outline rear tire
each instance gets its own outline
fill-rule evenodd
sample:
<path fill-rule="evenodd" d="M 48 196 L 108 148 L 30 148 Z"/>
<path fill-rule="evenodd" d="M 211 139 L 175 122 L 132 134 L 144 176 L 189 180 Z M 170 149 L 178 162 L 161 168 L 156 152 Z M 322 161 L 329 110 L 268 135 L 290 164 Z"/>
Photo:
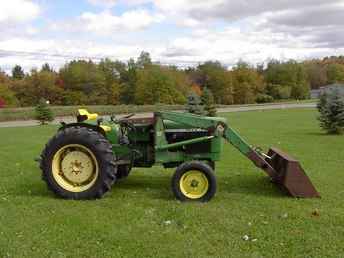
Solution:
<path fill-rule="evenodd" d="M 66 199 L 90 199 L 101 198 L 105 193 L 109 191 L 116 179 L 117 167 L 115 164 L 115 157 L 112 151 L 112 147 L 108 140 L 100 133 L 88 128 L 76 126 L 62 129 L 49 141 L 42 153 L 40 167 L 42 171 L 42 178 L 46 183 L 49 189 L 59 196 Z"/>
<path fill-rule="evenodd" d="M 193 201 L 206 202 L 212 199 L 216 192 L 216 178 L 212 169 L 209 165 L 199 161 L 192 161 L 181 164 L 177 169 L 172 179 L 172 189 L 175 196 L 178 200 L 183 201 Z"/>

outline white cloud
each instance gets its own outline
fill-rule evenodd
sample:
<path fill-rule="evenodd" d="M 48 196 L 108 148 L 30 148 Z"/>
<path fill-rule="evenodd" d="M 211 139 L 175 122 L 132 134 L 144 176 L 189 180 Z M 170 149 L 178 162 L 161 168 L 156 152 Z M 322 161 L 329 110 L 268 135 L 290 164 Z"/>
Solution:
<path fill-rule="evenodd" d="M 9 1 L 1 1 L 0 14 L 0 23 L 10 23 L 23 22 L 31 20 L 35 18 L 39 15 L 40 10 L 39 6 L 31 1 L 27 0 L 11 0 Z"/>
<path fill-rule="evenodd" d="M 284 33 L 278 33 L 272 32 L 268 29 L 261 30 L 256 32 L 252 30 L 248 31 L 229 27 L 220 32 L 211 31 L 203 29 L 196 29 L 193 34 L 188 37 L 178 38 L 171 42 L 165 50 L 161 54 L 160 59 L 173 63 L 187 63 L 191 64 L 209 60 L 218 60 L 230 66 L 242 59 L 253 64 L 257 63 L 264 62 L 270 59 L 275 58 L 283 60 L 292 59 L 300 60 L 313 57 L 333 54 L 333 49 L 326 47 L 318 47 L 314 46 L 307 41 L 307 37 L 302 38 L 298 37 L 294 37 Z M 340 48 L 336 54 L 344 53 L 344 48 Z"/>
<path fill-rule="evenodd" d="M 248 31 L 228 27 L 219 32 L 206 29 L 195 29 L 193 33 L 188 36 L 182 37 L 177 37 L 171 41 L 150 42 L 138 41 L 125 44 L 121 44 L 117 42 L 105 43 L 100 43 L 96 41 L 72 40 L 47 40 L 16 38 L 8 40 L 0 41 L 0 59 L 2 64 L 2 68 L 8 70 L 16 64 L 21 64 L 27 72 L 33 67 L 40 67 L 43 63 L 48 62 L 56 68 L 60 67 L 66 62 L 75 59 L 91 59 L 98 62 L 101 58 L 108 57 L 112 59 L 127 60 L 131 57 L 137 57 L 142 50 L 150 52 L 154 61 L 159 61 L 164 64 L 189 65 L 196 65 L 200 62 L 211 60 L 218 60 L 229 66 L 233 66 L 240 58 L 253 64 L 263 62 L 272 58 L 285 59 L 301 59 L 320 56 L 336 54 L 344 54 L 344 48 L 337 49 L 335 54 L 331 48 L 314 46 L 307 41 L 307 37 L 303 38 L 294 37 L 284 33 L 276 33 L 266 29 L 256 32 L 252 30 Z"/>
<path fill-rule="evenodd" d="M 113 7 L 117 2 L 117 0 L 88 0 L 88 2 L 94 5 L 96 5 L 108 7 Z"/>
<path fill-rule="evenodd" d="M 6 39 L 21 35 L 22 36 L 24 35 L 31 36 L 37 33 L 38 29 L 34 27 L 30 22 L 37 18 L 41 11 L 40 6 L 33 2 L 28 0 L 12 0 L 10 1 L 1 1 L 0 10 L 0 41 Z"/>
<path fill-rule="evenodd" d="M 344 45 L 344 25 L 343 21 L 344 5 L 344 0 L 329 0 L 325 1 L 321 0 L 260 0 L 250 1 L 244 0 L 240 1 L 218 0 L 209 1 L 177 0 L 173 1 L 167 0 L 152 0 L 157 9 L 164 13 L 168 20 L 174 20 L 175 24 L 185 27 L 206 28 L 216 28 L 214 21 L 222 21 L 224 24 L 243 27 L 250 26 L 252 31 L 258 31 L 269 29 L 273 32 L 280 32 L 286 37 L 298 38 L 308 45 L 309 48 L 318 45 L 319 47 L 340 48 Z M 286 45 L 289 41 L 280 43 Z"/>
<path fill-rule="evenodd" d="M 76 59 L 91 59 L 95 61 L 98 61 L 103 58 L 108 57 L 112 59 L 126 60 L 132 57 L 137 57 L 144 48 L 144 45 L 134 44 L 129 45 L 117 44 L 103 44 L 92 41 L 76 40 L 31 39 L 19 37 L 0 41 L 0 51 L 1 69 L 9 71 L 16 64 L 20 64 L 26 71 L 30 71 L 31 68 L 38 68 L 43 64 L 47 62 L 57 69 L 69 61 Z M 156 51 L 152 50 L 152 54 L 156 55 Z"/>
<path fill-rule="evenodd" d="M 223 19 L 231 21 L 252 16 L 256 16 L 266 12 L 286 10 L 306 10 L 310 7 L 319 6 L 325 7 L 331 4 L 335 4 L 342 3 L 342 0 L 329 0 L 325 1 L 321 0 L 261 0 L 250 1 L 246 0 L 239 1 L 219 0 L 206 1 L 184 0 L 176 0 L 172 1 L 168 0 L 152 0 L 152 1 L 156 7 L 166 12 L 174 14 L 183 14 L 196 19 L 204 21 L 211 19 Z"/>
<path fill-rule="evenodd" d="M 108 10 L 99 13 L 87 12 L 83 13 L 77 18 L 73 21 L 71 21 L 60 23 L 54 23 L 51 25 L 51 29 L 56 30 L 79 31 L 85 31 L 94 33 L 98 35 L 105 35 L 109 36 L 110 33 L 121 31 L 125 32 L 132 31 L 137 31 L 145 29 L 155 23 L 159 23 L 164 20 L 164 16 L 159 14 L 152 14 L 144 9 L 136 9 L 134 10 L 128 11 L 118 16 L 113 14 Z"/>
<path fill-rule="evenodd" d="M 340 54 L 344 54 L 344 24 L 341 19 L 344 8 L 343 0 L 274 0 L 240 1 L 218 0 L 207 1 L 183 0 L 87 0 L 105 8 L 102 12 L 80 10 L 80 15 L 59 22 L 55 20 L 47 33 L 37 33 L 37 29 L 29 22 L 40 14 L 39 6 L 28 0 L 5 1 L 0 10 L 0 60 L 2 65 L 22 64 L 27 69 L 48 61 L 57 67 L 74 58 L 90 58 L 96 60 L 103 57 L 125 60 L 139 55 L 140 51 L 145 50 L 150 52 L 154 60 L 178 65 L 183 64 L 196 64 L 203 61 L 216 59 L 228 65 L 232 65 L 241 59 L 254 63 L 262 62 L 271 58 L 286 59 L 300 59 Z M 135 38 L 137 33 L 157 23 L 163 23 L 158 27 L 166 26 L 166 30 L 161 34 L 152 29 L 149 34 L 139 33 L 140 39 Z M 121 14 L 116 15 L 107 7 L 114 7 L 117 3 L 126 4 L 128 8 Z M 153 8 L 148 10 L 143 4 L 153 4 Z M 17 26 L 23 20 L 25 25 Z M 66 40 L 72 37 L 76 40 Z"/>
<path fill-rule="evenodd" d="M 295 37 L 308 37 L 307 41 L 310 44 L 335 48 L 342 47 L 344 44 L 344 25 L 343 20 L 344 4 L 329 4 L 325 6 L 313 6 L 306 9 L 296 10 L 287 10 L 274 13 L 269 13 L 265 14 L 265 21 L 260 24 L 257 28 L 258 29 L 270 27 L 271 31 L 286 33 Z"/>
<path fill-rule="evenodd" d="M 203 9 L 205 10 L 213 8 L 224 2 L 224 0 L 201 1 L 187 0 L 176 0 L 172 1 L 168 0 L 153 0 L 153 2 L 156 6 L 162 10 L 169 12 L 175 13 L 184 12 L 188 12 L 191 10 L 199 9 Z"/>

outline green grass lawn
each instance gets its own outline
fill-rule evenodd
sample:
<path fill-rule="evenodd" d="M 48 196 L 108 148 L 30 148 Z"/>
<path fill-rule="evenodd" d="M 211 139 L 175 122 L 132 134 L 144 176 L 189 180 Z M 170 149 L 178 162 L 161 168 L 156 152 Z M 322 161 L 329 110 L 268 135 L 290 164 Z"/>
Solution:
<path fill-rule="evenodd" d="M 236 129 L 251 143 L 266 148 L 272 145 L 279 147 L 298 158 L 322 196 L 322 199 L 294 199 L 283 195 L 267 178 L 264 173 L 257 169 L 230 145 L 225 146 L 223 161 L 217 164 L 218 192 L 214 199 L 207 204 L 181 203 L 175 200 L 170 190 L 170 180 L 173 170 L 166 170 L 156 167 L 149 169 L 135 169 L 129 178 L 116 184 L 111 192 L 102 199 L 95 201 L 68 201 L 57 198 L 49 192 L 40 177 L 40 172 L 33 159 L 38 156 L 45 143 L 55 133 L 56 127 L 0 128 L 0 257 L 220 257 L 344 257 L 344 136 L 329 136 L 322 133 L 317 125 L 315 110 L 279 110 L 225 114 L 232 126 Z M 245 234 L 257 241 L 246 241 L 242 239 Z M 317 209 L 319 216 L 311 215 Z"/>

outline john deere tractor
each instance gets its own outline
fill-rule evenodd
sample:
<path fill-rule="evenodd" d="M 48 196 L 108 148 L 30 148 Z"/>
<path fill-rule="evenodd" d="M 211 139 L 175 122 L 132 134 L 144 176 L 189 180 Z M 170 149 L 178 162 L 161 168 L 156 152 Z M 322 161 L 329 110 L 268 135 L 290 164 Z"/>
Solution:
<path fill-rule="evenodd" d="M 133 167 L 151 167 L 158 164 L 166 168 L 177 168 L 171 180 L 172 190 L 176 198 L 182 201 L 208 201 L 214 196 L 216 189 L 215 163 L 221 159 L 223 143 L 229 142 L 257 166 L 263 170 L 270 176 L 271 180 L 292 196 L 297 197 L 315 197 L 319 195 L 298 162 L 279 150 L 271 148 L 267 154 L 245 142 L 228 124 L 226 119 L 218 117 L 205 117 L 187 113 L 171 112 L 156 112 L 152 117 L 137 117 L 133 114 L 119 119 L 112 117 L 108 119 L 98 118 L 98 114 L 91 114 L 86 110 L 79 110 L 76 123 L 67 124 L 63 123 L 56 134 L 47 144 L 40 157 L 40 167 L 42 171 L 42 177 L 49 189 L 62 198 L 71 199 L 90 199 L 99 198 L 109 191 L 117 179 L 126 178 Z"/>

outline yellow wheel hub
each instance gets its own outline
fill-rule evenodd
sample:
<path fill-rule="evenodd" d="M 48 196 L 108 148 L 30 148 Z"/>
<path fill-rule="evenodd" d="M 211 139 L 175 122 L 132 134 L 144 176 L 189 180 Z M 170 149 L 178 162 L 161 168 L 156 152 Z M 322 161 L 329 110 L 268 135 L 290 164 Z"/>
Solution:
<path fill-rule="evenodd" d="M 205 174 L 200 171 L 196 170 L 192 170 L 183 174 L 183 175 L 180 180 L 180 188 L 183 194 L 187 197 L 191 199 L 197 199 L 203 197 L 207 192 L 209 187 L 209 183 L 207 178 Z"/>
<path fill-rule="evenodd" d="M 68 191 L 75 192 L 81 192 L 86 190 L 93 186 L 98 176 L 99 172 L 99 168 L 98 163 L 93 153 L 89 149 L 84 146 L 76 144 L 71 144 L 63 147 L 57 151 L 53 158 L 52 165 L 52 170 L 53 176 L 56 182 L 63 188 Z"/>

